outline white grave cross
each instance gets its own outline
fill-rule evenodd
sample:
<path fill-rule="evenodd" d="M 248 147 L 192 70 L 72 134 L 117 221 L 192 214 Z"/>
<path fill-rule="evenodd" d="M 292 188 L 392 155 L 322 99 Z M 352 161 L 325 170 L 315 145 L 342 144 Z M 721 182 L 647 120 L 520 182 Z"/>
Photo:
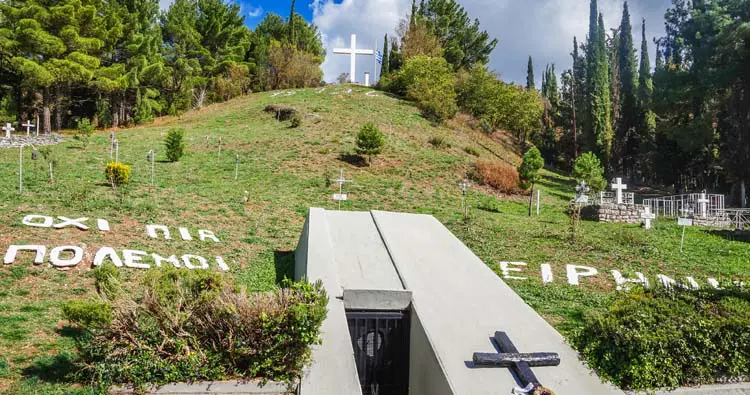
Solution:
<path fill-rule="evenodd" d="M 700 209 L 700 213 L 701 217 L 705 218 L 707 215 L 707 205 L 710 201 L 707 197 L 706 193 L 704 192 L 705 193 L 701 193 L 700 198 L 696 201 L 699 205 Z"/>
<path fill-rule="evenodd" d="M 26 123 L 21 125 L 21 126 L 26 128 L 26 135 L 29 136 L 30 134 L 30 128 L 34 127 L 36 126 L 29 121 L 31 120 L 27 120 Z"/>
<path fill-rule="evenodd" d="M 651 207 L 646 205 L 644 211 L 641 215 L 641 217 L 644 221 L 644 228 L 648 230 L 649 229 L 651 229 L 651 221 L 657 218 L 655 214 L 651 212 Z"/>
<path fill-rule="evenodd" d="M 627 185 L 623 184 L 621 178 L 616 178 L 612 184 L 611 189 L 616 191 L 616 203 L 618 204 L 622 204 L 623 202 L 623 192 L 626 188 L 627 190 Z"/>
<path fill-rule="evenodd" d="M 6 132 L 4 133 L 6 134 L 5 136 L 6 138 L 10 138 L 11 136 L 11 132 L 15 131 L 15 130 L 11 125 L 10 123 L 6 123 L 6 125 L 2 128 L 1 129 Z"/>
<path fill-rule="evenodd" d="M 339 185 L 339 193 L 333 195 L 333 199 L 337 201 L 338 201 L 338 206 L 340 211 L 340 209 L 342 200 L 347 200 L 348 198 L 346 194 L 343 194 L 343 187 L 344 183 L 351 182 L 353 181 L 345 179 L 343 169 L 341 169 L 340 173 L 340 177 L 337 179 L 331 180 L 338 183 Z"/>
<path fill-rule="evenodd" d="M 350 55 L 350 82 L 355 84 L 356 80 L 356 55 L 374 55 L 374 51 L 370 49 L 356 49 L 356 34 L 352 33 L 351 36 L 351 48 L 334 48 L 333 52 L 336 54 L 345 54 Z"/>

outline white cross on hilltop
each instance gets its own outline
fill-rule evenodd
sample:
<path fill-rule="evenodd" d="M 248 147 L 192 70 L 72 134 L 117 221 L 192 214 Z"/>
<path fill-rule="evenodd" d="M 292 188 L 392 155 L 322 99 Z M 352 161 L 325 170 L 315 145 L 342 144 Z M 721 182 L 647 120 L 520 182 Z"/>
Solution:
<path fill-rule="evenodd" d="M 333 52 L 336 54 L 346 54 L 350 55 L 350 82 L 355 84 L 356 80 L 356 55 L 374 55 L 374 51 L 370 49 L 356 49 L 356 34 L 352 33 L 351 36 L 351 48 L 334 48 Z"/>
<path fill-rule="evenodd" d="M 15 131 L 15 130 L 11 125 L 11 123 L 6 123 L 6 125 L 2 128 L 1 129 L 6 133 L 5 137 L 8 138 L 12 137 L 11 136 L 11 132 Z"/>
<path fill-rule="evenodd" d="M 647 229 L 651 229 L 651 221 L 655 219 L 656 219 L 656 215 L 652 213 L 651 212 L 651 207 L 646 205 L 644 211 L 641 215 L 641 217 L 644 221 L 644 228 Z"/>
<path fill-rule="evenodd" d="M 627 190 L 627 185 L 623 184 L 621 178 L 616 178 L 612 184 L 611 189 L 616 191 L 616 203 L 618 204 L 622 204 L 623 202 L 623 192 L 626 188 Z"/>

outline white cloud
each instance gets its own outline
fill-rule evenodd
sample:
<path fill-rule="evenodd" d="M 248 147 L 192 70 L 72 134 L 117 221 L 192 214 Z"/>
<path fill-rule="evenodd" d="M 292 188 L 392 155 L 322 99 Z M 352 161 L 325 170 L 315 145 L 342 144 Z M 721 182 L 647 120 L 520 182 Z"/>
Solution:
<path fill-rule="evenodd" d="M 525 83 L 527 58 L 530 54 L 534 59 L 538 86 L 544 66 L 548 63 L 555 63 L 558 72 L 570 67 L 573 36 L 577 36 L 580 43 L 585 41 L 588 28 L 589 0 L 459 0 L 472 18 L 476 17 L 491 36 L 499 39 L 499 43 L 491 57 L 490 68 L 500 73 L 504 79 Z M 356 32 L 359 46 L 369 49 L 377 42 L 380 49 L 384 34 L 394 35 L 398 23 L 410 10 L 411 0 L 344 0 L 339 3 L 333 0 L 312 0 L 313 21 L 321 30 L 328 55 L 322 66 L 326 81 L 333 81 L 341 72 L 348 72 L 349 58 L 344 55 L 336 55 L 331 52 L 334 47 L 349 47 L 349 35 Z M 654 62 L 653 36 L 663 36 L 663 15 L 671 0 L 631 0 L 629 3 L 636 49 L 640 49 L 641 18 L 646 18 L 652 66 Z M 599 0 L 599 7 L 603 14 L 607 30 L 620 24 L 623 4 L 621 0 Z M 372 69 L 373 57 L 359 56 L 357 61 L 358 73 L 357 79 L 362 82 L 364 70 Z"/>
<path fill-rule="evenodd" d="M 256 18 L 262 15 L 264 11 L 263 7 L 260 4 L 258 7 L 254 7 L 249 2 L 246 6 L 248 11 L 247 10 L 247 15 L 252 18 Z"/>

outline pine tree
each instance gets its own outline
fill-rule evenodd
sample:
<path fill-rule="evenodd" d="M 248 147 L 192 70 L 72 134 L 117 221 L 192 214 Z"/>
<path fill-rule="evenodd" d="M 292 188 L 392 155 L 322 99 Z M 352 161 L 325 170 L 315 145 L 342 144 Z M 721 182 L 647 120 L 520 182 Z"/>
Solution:
<path fill-rule="evenodd" d="M 536 89 L 535 88 L 535 79 L 534 74 L 533 61 L 531 56 L 529 56 L 527 67 L 527 79 L 526 88 L 530 90 Z"/>
<path fill-rule="evenodd" d="M 632 171 L 636 154 L 638 150 L 638 143 L 635 128 L 640 115 L 638 110 L 636 97 L 638 84 L 636 74 L 636 61 L 628 3 L 625 1 L 620 29 L 618 55 L 618 67 L 620 79 L 620 90 L 619 94 L 620 114 L 616 131 L 618 143 L 621 166 L 621 171 Z"/>
<path fill-rule="evenodd" d="M 384 38 L 384 44 L 382 53 L 381 74 L 381 78 L 387 76 L 388 76 L 390 63 L 389 56 L 388 35 L 386 34 Z"/>

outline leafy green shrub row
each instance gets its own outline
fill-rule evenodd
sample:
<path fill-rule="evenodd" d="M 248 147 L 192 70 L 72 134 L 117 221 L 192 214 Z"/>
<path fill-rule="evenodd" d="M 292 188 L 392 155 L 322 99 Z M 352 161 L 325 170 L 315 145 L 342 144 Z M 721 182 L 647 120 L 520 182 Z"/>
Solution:
<path fill-rule="evenodd" d="M 84 334 L 78 338 L 80 378 L 105 389 L 113 383 L 132 384 L 138 389 L 150 384 L 203 380 L 219 380 L 233 378 L 259 378 L 284 381 L 297 378 L 310 357 L 310 345 L 319 342 L 320 327 L 326 315 L 327 298 L 321 284 L 293 283 L 288 280 L 278 292 L 248 294 L 243 290 L 237 290 L 227 278 L 216 272 L 166 268 L 151 270 L 136 290 L 123 288 L 116 274 L 105 266 L 95 270 L 96 285 L 100 296 L 99 300 L 70 302 L 62 308 L 66 318 L 82 328 Z"/>
<path fill-rule="evenodd" d="M 602 376 L 623 388 L 637 390 L 713 383 L 723 378 L 750 376 L 750 293 L 738 290 L 717 291 L 713 290 L 688 291 L 677 289 L 634 289 L 629 292 L 621 293 L 607 310 L 584 315 L 584 327 L 572 336 L 572 342 L 590 366 Z"/>

